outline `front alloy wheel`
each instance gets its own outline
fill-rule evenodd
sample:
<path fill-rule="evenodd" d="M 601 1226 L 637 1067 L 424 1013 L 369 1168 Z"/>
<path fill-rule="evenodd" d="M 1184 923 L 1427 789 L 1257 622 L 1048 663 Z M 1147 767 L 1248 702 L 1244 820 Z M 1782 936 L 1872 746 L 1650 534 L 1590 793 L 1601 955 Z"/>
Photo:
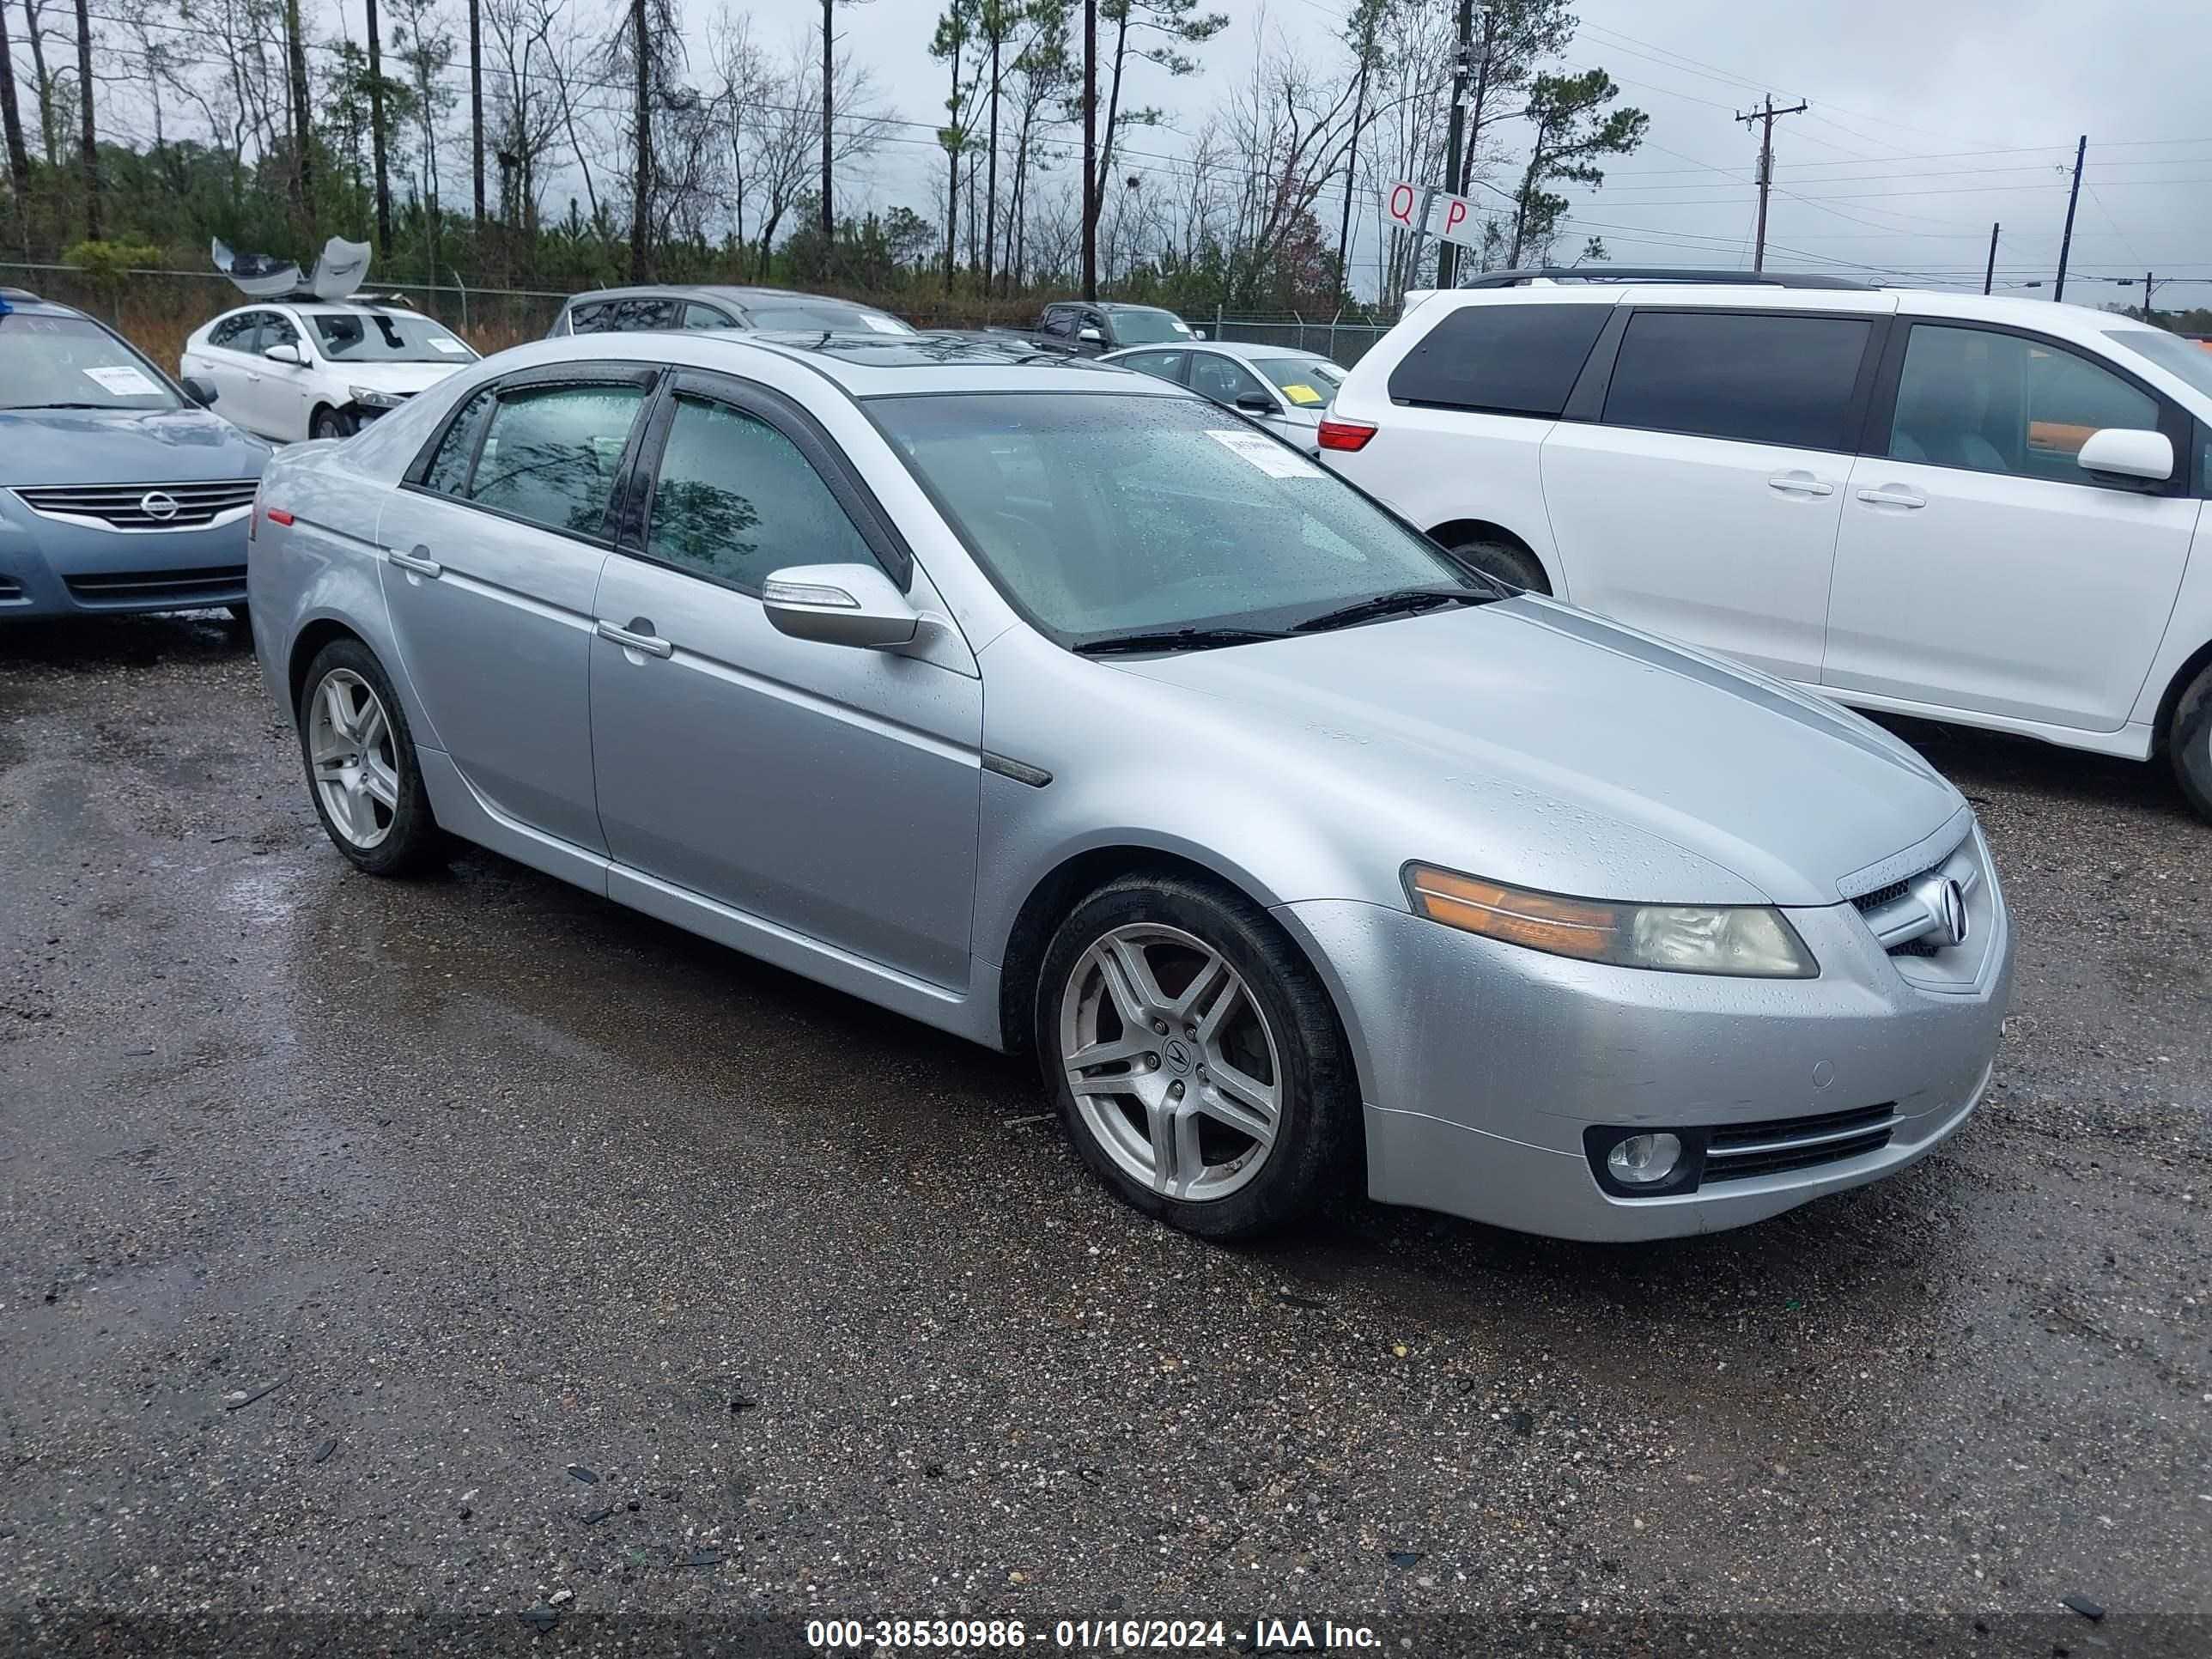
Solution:
<path fill-rule="evenodd" d="M 1060 1058 L 1082 1123 L 1123 1172 L 1165 1198 L 1202 1202 L 1226 1197 L 1250 1182 L 1264 1167 L 1277 1136 L 1281 1066 L 1274 1034 L 1244 981 L 1221 954 L 1192 934 L 1171 927 L 1136 922 L 1111 930 L 1086 950 L 1064 987 L 1060 1012 Z"/>
<path fill-rule="evenodd" d="M 1359 1102 L 1340 1023 L 1315 971 L 1274 922 L 1238 893 L 1198 880 L 1164 874 L 1123 878 L 1090 896 L 1061 925 L 1046 952 L 1036 1006 L 1036 1042 L 1042 1067 L 1079 1151 L 1091 1168 L 1135 1208 L 1193 1232 L 1224 1239 L 1263 1231 L 1298 1216 L 1356 1171 Z"/>

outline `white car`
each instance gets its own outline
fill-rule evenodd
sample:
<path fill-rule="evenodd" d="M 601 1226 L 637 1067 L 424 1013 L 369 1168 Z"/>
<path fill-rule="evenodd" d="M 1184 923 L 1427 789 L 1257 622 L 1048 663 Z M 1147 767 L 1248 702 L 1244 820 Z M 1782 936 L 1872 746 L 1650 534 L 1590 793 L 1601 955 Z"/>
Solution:
<path fill-rule="evenodd" d="M 1188 344 L 1133 347 L 1103 354 L 1099 360 L 1185 386 L 1217 403 L 1246 413 L 1310 454 L 1317 454 L 1316 429 L 1346 372 L 1328 357 L 1300 349 L 1233 342 L 1194 342 Z"/>
<path fill-rule="evenodd" d="M 326 303 L 309 301 L 256 303 L 222 314 L 187 337 L 179 374 L 205 378 L 217 388 L 222 415 L 238 425 L 276 442 L 349 436 L 360 427 L 478 359 L 478 354 L 453 331 L 404 307 L 355 301 Z"/>
<path fill-rule="evenodd" d="M 1326 462 L 1481 569 L 1649 630 L 1703 646 L 1856 707 L 1990 727 L 2137 760 L 2165 756 L 2194 807 L 2212 817 L 2212 366 L 2191 341 L 2114 313 L 2049 302 L 1867 287 L 1839 279 L 1614 271 L 1595 282 L 1549 272 L 1495 273 L 1468 289 L 1409 295 L 1405 318 L 1352 369 L 1317 434 Z"/>

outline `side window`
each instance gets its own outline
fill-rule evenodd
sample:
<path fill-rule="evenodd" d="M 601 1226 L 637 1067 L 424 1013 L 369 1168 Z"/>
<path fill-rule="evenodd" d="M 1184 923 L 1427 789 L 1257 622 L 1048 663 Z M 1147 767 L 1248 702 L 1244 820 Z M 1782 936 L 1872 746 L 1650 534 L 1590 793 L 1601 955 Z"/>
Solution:
<path fill-rule="evenodd" d="M 207 343 L 211 347 L 239 350 L 250 350 L 259 313 L 252 312 L 241 312 L 220 319 L 210 332 Z"/>
<path fill-rule="evenodd" d="M 489 386 L 473 395 L 447 431 L 422 480 L 423 487 L 444 495 L 459 495 L 465 492 L 483 425 L 496 395 Z"/>
<path fill-rule="evenodd" d="M 606 301 L 590 301 L 573 305 L 568 310 L 568 334 L 576 335 L 607 331 L 614 326 L 611 305 Z"/>
<path fill-rule="evenodd" d="M 258 337 L 258 348 L 264 351 L 275 345 L 286 344 L 301 347 L 302 343 L 300 333 L 289 319 L 278 313 L 266 312 L 262 314 L 262 326 Z"/>
<path fill-rule="evenodd" d="M 647 537 L 649 556 L 753 592 L 767 574 L 786 566 L 820 563 L 876 562 L 873 553 L 815 469 L 789 438 L 762 420 L 714 402 L 680 396 L 658 471 Z"/>
<path fill-rule="evenodd" d="M 1048 308 L 1041 320 L 1037 331 L 1058 337 L 1072 337 L 1074 332 L 1075 321 L 1073 313 L 1065 308 Z"/>
<path fill-rule="evenodd" d="M 1252 374 L 1233 362 L 1208 352 L 1198 352 L 1192 355 L 1190 383 L 1192 389 L 1217 402 L 1233 406 L 1239 397 L 1255 394 L 1266 397 L 1271 407 L 1276 401 Z"/>
<path fill-rule="evenodd" d="M 1477 304 L 1449 311 L 1393 370 L 1387 387 L 1393 400 L 1490 412 L 1551 418 L 1558 416 L 1613 307 L 1602 304 Z"/>
<path fill-rule="evenodd" d="M 1116 360 L 1120 366 L 1180 385 L 1183 383 L 1186 354 L 1179 351 L 1166 350 L 1134 353 Z"/>
<path fill-rule="evenodd" d="M 637 386 L 560 386 L 520 389 L 497 400 L 467 494 L 467 499 L 554 530 L 592 537 L 600 535 L 624 446 L 646 392 Z"/>
<path fill-rule="evenodd" d="M 689 302 L 684 307 L 683 326 L 686 330 L 707 330 L 733 327 L 732 320 L 717 309 L 695 302 Z"/>
<path fill-rule="evenodd" d="M 2157 429 L 2160 413 L 2154 399 L 2117 375 L 2056 344 L 1978 328 L 1914 324 L 1900 374 L 1887 452 L 1891 459 L 2088 484 L 2097 482 L 2077 466 L 2079 451 L 2092 434 L 2104 428 Z"/>
<path fill-rule="evenodd" d="M 672 330 L 678 326 L 678 305 L 674 301 L 664 298 L 624 300 L 616 302 L 616 319 L 611 326 L 623 331 Z"/>
<path fill-rule="evenodd" d="M 1872 328 L 1871 319 L 1757 313 L 1638 311 L 1624 332 L 1602 414 L 1606 423 L 1759 443 L 1845 452 L 1856 448 L 1849 422 L 1852 396 Z"/>

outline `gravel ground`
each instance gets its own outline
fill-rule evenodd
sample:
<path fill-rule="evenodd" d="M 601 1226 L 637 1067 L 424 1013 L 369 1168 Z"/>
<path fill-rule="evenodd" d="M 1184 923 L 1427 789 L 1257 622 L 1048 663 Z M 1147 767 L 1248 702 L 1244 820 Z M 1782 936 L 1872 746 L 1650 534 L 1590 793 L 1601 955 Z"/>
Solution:
<path fill-rule="evenodd" d="M 0 633 L 0 1640 L 27 1650 L 240 1649 L 243 1632 L 330 1650 L 523 1641 L 548 1650 L 684 1644 L 712 1629 L 731 1647 L 799 1650 L 808 1617 L 1202 1618 L 1249 1647 L 1260 1616 L 1334 1618 L 1394 1650 L 1766 1651 L 2212 1652 L 2212 1363 L 2207 1363 L 2211 840 L 2154 770 L 1939 727 L 1907 731 L 1972 796 L 1993 840 L 2021 934 L 2016 1006 L 1990 1103 L 1947 1148 L 1905 1176 L 1734 1234 L 1635 1249 L 1564 1244 L 1361 1204 L 1260 1249 L 1212 1249 L 1137 1218 L 1087 1179 L 1023 1065 L 968 1048 L 481 853 L 416 885 L 356 876 L 325 843 L 241 638 L 216 621 L 163 617 Z"/>

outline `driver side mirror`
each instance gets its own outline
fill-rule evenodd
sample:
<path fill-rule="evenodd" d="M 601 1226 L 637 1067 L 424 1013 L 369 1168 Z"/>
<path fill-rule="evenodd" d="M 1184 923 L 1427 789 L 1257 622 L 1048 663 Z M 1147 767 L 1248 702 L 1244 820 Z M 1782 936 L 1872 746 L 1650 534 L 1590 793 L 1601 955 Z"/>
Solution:
<path fill-rule="evenodd" d="M 2172 441 L 2161 432 L 2109 427 L 2094 431 L 2082 445 L 2077 455 L 2078 465 L 2086 471 L 2154 483 L 2170 480 L 2175 469 Z"/>
<path fill-rule="evenodd" d="M 870 648 L 884 648 L 912 643 L 919 633 L 920 617 L 906 597 L 878 567 L 851 563 L 790 567 L 775 571 L 763 582 L 762 602 L 769 621 L 780 632 L 794 638 L 823 643 Z"/>
<path fill-rule="evenodd" d="M 1097 327 L 1087 325 L 1079 330 L 1078 338 L 1082 342 L 1087 343 L 1103 343 L 1104 337 L 1103 333 Z"/>
<path fill-rule="evenodd" d="M 291 343 L 282 343 L 264 349 L 263 355 L 266 360 L 293 366 L 303 366 L 305 360 L 299 348 Z"/>
<path fill-rule="evenodd" d="M 202 408 L 210 408 L 217 400 L 218 390 L 213 382 L 201 376 L 185 376 L 179 382 L 180 388 L 192 403 Z"/>
<path fill-rule="evenodd" d="M 1248 392 L 1238 396 L 1235 401 L 1235 407 L 1241 410 L 1265 416 L 1275 416 L 1280 414 L 1279 409 L 1273 401 L 1262 393 Z"/>

